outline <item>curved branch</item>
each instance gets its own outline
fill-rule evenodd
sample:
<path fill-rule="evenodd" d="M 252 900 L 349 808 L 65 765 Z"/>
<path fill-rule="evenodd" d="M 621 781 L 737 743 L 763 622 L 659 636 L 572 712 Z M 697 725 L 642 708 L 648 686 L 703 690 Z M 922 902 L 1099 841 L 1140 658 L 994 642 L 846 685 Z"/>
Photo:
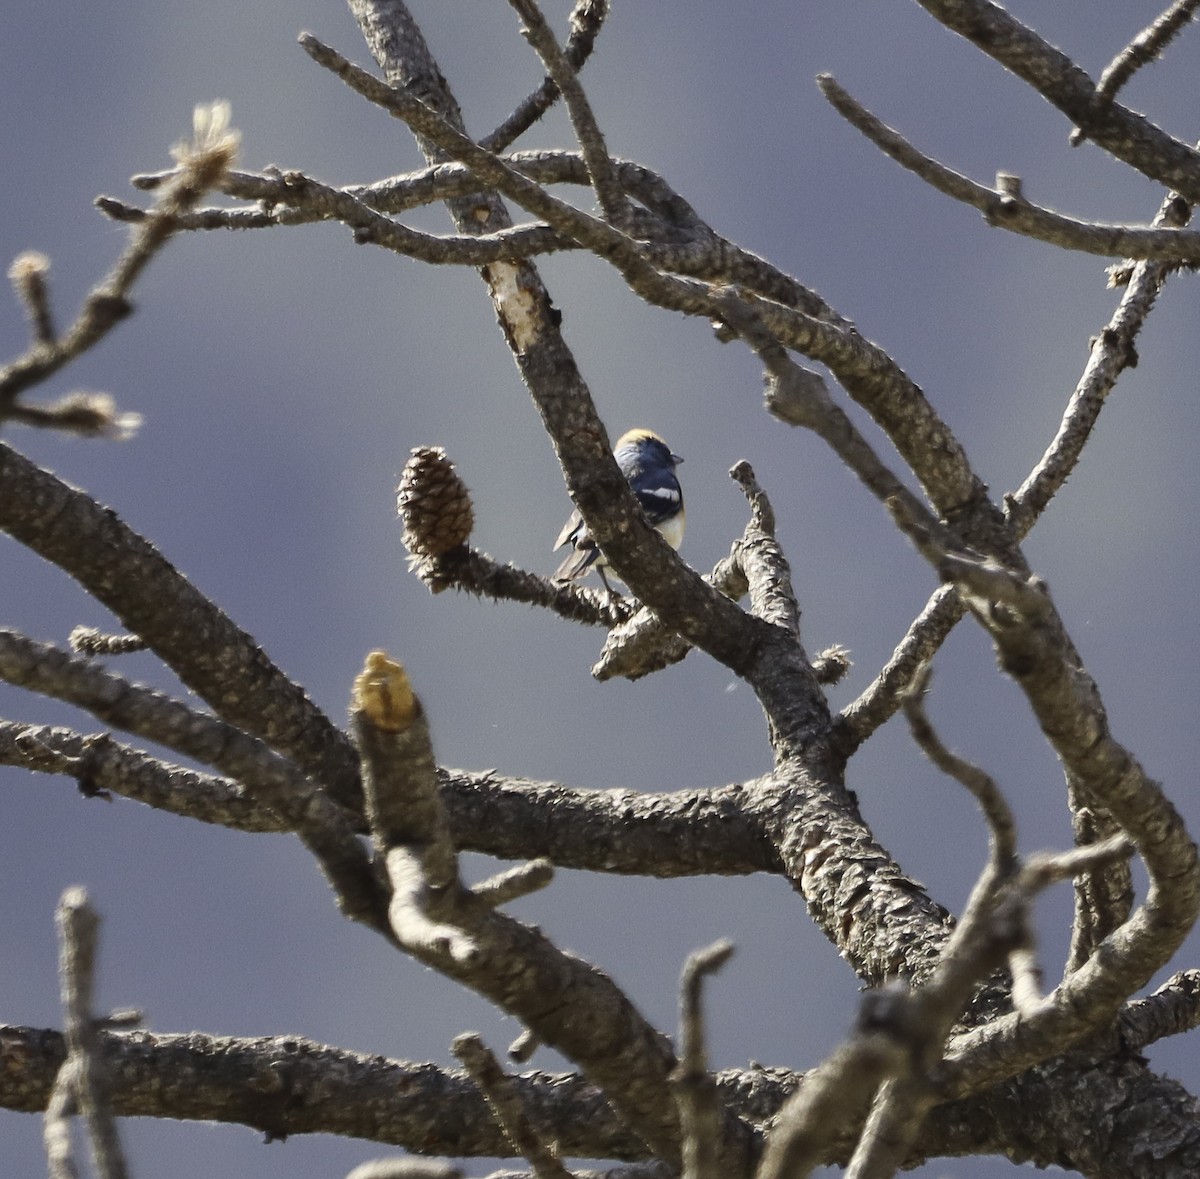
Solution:
<path fill-rule="evenodd" d="M 948 1059 L 952 1061 L 950 1093 L 973 1091 L 1063 1051 L 1112 1019 L 1120 1005 L 1172 957 L 1200 914 L 1200 869 L 1196 848 L 1175 808 L 1129 753 L 1111 736 L 1099 691 L 1082 667 L 1043 584 L 990 570 L 981 578 L 964 569 L 958 588 L 993 639 L 1002 664 L 1023 691 L 1043 731 L 1084 800 L 1107 811 L 1135 843 L 1150 877 L 1150 890 L 1140 909 L 1102 942 L 1097 952 L 1032 1009 L 1004 1017 L 959 1037 Z M 1007 579 L 1006 606 L 995 606 L 999 581 Z"/>
<path fill-rule="evenodd" d="M 836 110 L 887 155 L 939 191 L 982 212 L 987 224 L 1071 250 L 1104 256 L 1189 263 L 1200 262 L 1200 232 L 1170 228 L 1111 225 L 1077 220 L 1034 205 L 1018 193 L 1010 177 L 1001 188 L 992 189 L 978 183 L 925 155 L 871 113 L 838 84 L 830 74 L 818 76 L 819 88 Z"/>

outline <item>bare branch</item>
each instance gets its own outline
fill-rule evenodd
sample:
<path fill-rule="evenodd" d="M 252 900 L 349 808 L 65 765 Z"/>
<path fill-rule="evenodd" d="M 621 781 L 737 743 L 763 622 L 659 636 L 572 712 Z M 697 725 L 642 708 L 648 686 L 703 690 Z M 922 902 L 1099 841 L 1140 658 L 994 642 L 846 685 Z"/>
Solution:
<path fill-rule="evenodd" d="M 132 682 L 85 657 L 73 655 L 10 630 L 0 628 L 0 680 L 83 708 L 101 721 L 164 746 L 217 769 L 266 795 L 278 792 L 301 794 L 311 789 L 301 772 L 261 741 L 222 720 L 160 692 Z"/>
<path fill-rule="evenodd" d="M 995 189 L 979 184 L 921 152 L 854 99 L 830 74 L 817 78 L 823 93 L 838 112 L 892 159 L 942 193 L 980 210 L 988 224 L 1066 249 L 1104 256 L 1126 257 L 1180 263 L 1200 261 L 1200 234 L 1158 224 L 1153 228 L 1104 224 L 1070 218 L 1029 202 L 1012 177 L 1000 176 Z"/>
<path fill-rule="evenodd" d="M 668 628 L 654 612 L 643 607 L 629 618 L 613 627 L 607 636 L 599 661 L 591 668 L 591 674 L 600 682 L 619 676 L 634 680 L 681 661 L 693 649 L 691 643 Z M 750 590 L 742 562 L 742 547 L 753 524 L 751 519 L 740 538 L 733 543 L 730 554 L 719 562 L 704 579 L 727 597 L 737 601 Z"/>
<path fill-rule="evenodd" d="M 1112 319 L 1093 342 L 1087 367 L 1069 403 L 1056 436 L 1038 464 L 1015 494 L 1005 497 L 1005 510 L 1019 537 L 1025 537 L 1074 468 L 1109 392 L 1123 369 L 1137 362 L 1133 343 L 1170 268 L 1160 263 L 1141 263 L 1131 272 L 1127 291 Z M 945 585 L 935 591 L 873 683 L 841 713 L 837 738 L 848 756 L 899 708 L 900 694 L 922 663 L 929 660 L 966 611 L 953 586 Z M 1154 224 L 1185 224 L 1190 211 L 1178 196 L 1171 194 L 1164 202 Z"/>
<path fill-rule="evenodd" d="M 146 649 L 146 645 L 139 635 L 126 634 L 120 635 L 103 633 L 96 628 L 81 625 L 74 628 L 69 637 L 70 646 L 75 652 L 91 657 L 110 656 L 138 652 Z"/>
<path fill-rule="evenodd" d="M 953 585 L 941 585 L 931 596 L 922 610 L 910 625 L 907 632 L 878 676 L 856 699 L 841 711 L 836 736 L 839 746 L 848 757 L 879 727 L 893 715 L 901 705 L 904 690 L 935 653 L 966 611 Z"/>
<path fill-rule="evenodd" d="M 954 1056 L 960 1073 L 954 1091 L 990 1083 L 1060 1051 L 1113 1017 L 1122 1002 L 1169 960 L 1200 914 L 1200 877 L 1196 849 L 1175 809 L 1131 755 L 1111 736 L 1097 687 L 1083 670 L 1044 587 L 1013 579 L 1013 600 L 1042 601 L 1031 613 L 1019 606 L 1016 612 L 972 607 L 993 638 L 1001 660 L 1025 694 L 1046 735 L 1072 780 L 1085 784 L 1088 796 L 1110 813 L 1137 846 L 1153 885 L 1142 907 L 1103 943 L 1105 952 L 1095 954 L 1068 977 L 1032 1012 L 1001 1018 L 964 1036 Z M 1105 843 L 1078 849 L 1073 857 L 1104 856 Z M 1090 865 L 1083 859 L 1063 861 L 1072 873 Z"/>
<path fill-rule="evenodd" d="M 43 1145 L 46 1154 L 50 1179 L 78 1179 L 78 1170 L 75 1164 L 71 1128 L 71 1118 L 75 1111 L 76 1069 L 74 1061 L 64 1061 L 59 1070 L 45 1108 L 43 1119 Z"/>
<path fill-rule="evenodd" d="M 516 1017 L 544 1041 L 578 1062 L 623 1118 L 660 1158 L 678 1159 L 678 1119 L 667 1095 L 667 1079 L 675 1063 L 668 1043 L 638 1013 L 611 980 L 578 958 L 561 953 L 537 930 L 510 919 L 460 884 L 454 850 L 437 796 L 432 751 L 424 713 L 402 668 L 378 652 L 371 655 L 356 683 L 352 722 L 363 754 L 365 785 L 373 836 L 392 885 L 391 926 L 399 943 L 413 956 L 473 988 Z M 749 1143 L 728 1138 L 733 1153 L 743 1156 Z"/>
<path fill-rule="evenodd" d="M 702 950 L 692 953 L 685 964 L 681 977 L 680 1061 L 672 1078 L 672 1085 L 679 1108 L 683 1142 L 683 1179 L 720 1179 L 720 1141 L 722 1108 L 715 1080 L 708 1070 L 702 1003 L 703 979 L 721 969 L 733 953 L 732 943 L 719 941 Z"/>
<path fill-rule="evenodd" d="M 547 887 L 553 879 L 554 869 L 552 862 L 547 858 L 541 858 L 521 865 L 517 865 L 473 886 L 472 890 L 476 896 L 492 907 L 499 907 Z"/>
<path fill-rule="evenodd" d="M 248 832 L 275 832 L 288 830 L 287 821 L 250 797 L 241 784 L 164 763 L 142 752 L 123 745 L 104 734 L 85 736 L 63 728 L 0 721 L 0 763 L 42 773 L 67 775 L 76 778 L 81 793 L 88 798 L 126 797 L 171 813 Z"/>
<path fill-rule="evenodd" d="M 1113 60 L 1102 73 L 1096 88 L 1097 96 L 1110 101 L 1138 69 L 1158 59 L 1167 47 L 1192 19 L 1200 0 L 1176 0 L 1173 4 L 1150 25 L 1141 31 Z M 1069 137 L 1072 146 L 1082 142 L 1085 137 L 1078 129 Z"/>
<path fill-rule="evenodd" d="M 434 1160 L 399 1158 L 401 1159 L 372 1160 L 357 1166 L 346 1175 L 346 1179 L 461 1179 L 462 1174 L 461 1170 L 445 1162 Z"/>
<path fill-rule="evenodd" d="M 860 1008 L 858 1029 L 817 1068 L 808 1073 L 796 1093 L 783 1105 L 771 1129 L 757 1174 L 757 1179 L 804 1179 L 820 1164 L 829 1160 L 833 1140 L 846 1127 L 858 1126 L 880 1084 L 901 1065 L 908 1050 L 903 1035 L 896 1033 L 908 1010 L 903 987 L 894 987 L 865 996 Z"/>
<path fill-rule="evenodd" d="M 534 0 L 508 0 L 524 23 L 523 34 L 538 54 L 563 98 L 584 158 L 593 189 L 606 219 L 621 227 L 627 221 L 628 203 L 619 182 L 602 133 L 575 72 Z"/>
<path fill-rule="evenodd" d="M 1065 967 L 1067 974 L 1078 969 L 1097 949 L 1104 939 L 1128 919 L 1134 907 L 1133 877 L 1128 862 L 1119 860 L 1079 874 L 1074 879 L 1074 912 L 1070 946 Z M 1071 814 L 1076 846 L 1092 845 L 1120 833 L 1120 827 L 1108 812 L 1093 805 L 1086 788 L 1067 777 L 1067 799 Z"/>
<path fill-rule="evenodd" d="M 635 292 L 650 302 L 688 314 L 734 322 L 745 316 L 741 296 L 663 274 L 644 257 L 634 241 L 607 224 L 557 199 L 494 155 L 488 153 L 408 93 L 387 86 L 308 34 L 300 39 L 307 52 L 346 83 L 477 172 L 480 179 L 528 208 L 617 268 Z M 762 318 L 764 327 L 782 342 L 828 365 L 847 388 L 879 421 L 926 486 L 940 511 L 956 511 L 986 495 L 982 483 L 971 473 L 961 446 L 909 378 L 880 350 L 867 344 L 858 333 L 761 299 L 750 298 L 748 303 Z M 667 615 L 679 612 L 649 599 L 641 586 L 628 582 L 641 599 Z M 563 448 L 566 435 L 557 438 L 572 493 L 579 493 L 572 480 L 572 464 Z M 618 536 L 603 537 L 585 511 L 584 518 L 607 553 Z M 607 506 L 621 500 L 620 492 L 610 487 L 604 498 Z M 527 349 L 530 323 L 517 333 L 517 342 Z M 733 616 L 723 612 L 727 632 L 734 626 Z M 702 643 L 698 643 L 723 662 L 729 662 Z M 710 597 L 708 609 L 720 609 Z M 657 581 L 669 582 L 660 572 Z M 621 560 L 613 560 L 620 573 Z"/>
<path fill-rule="evenodd" d="M 546 1141 L 529 1116 L 516 1086 L 478 1035 L 470 1033 L 457 1036 L 452 1045 L 452 1050 L 483 1094 L 489 1108 L 515 1153 L 529 1162 L 537 1179 L 571 1179 L 571 1174 L 560 1161 L 552 1145 Z"/>
<path fill-rule="evenodd" d="M 570 788 L 565 784 L 504 777 L 492 771 L 477 773 L 446 769 L 439 771 L 441 797 L 456 846 L 510 860 L 546 856 L 562 867 L 664 878 L 714 873 L 737 874 L 780 871 L 780 863 L 755 814 L 745 804 L 759 789 L 755 780 L 717 788 L 666 792 Z"/>
<path fill-rule="evenodd" d="M 511 1151 L 476 1086 L 464 1075 L 430 1063 L 412 1063 L 340 1049 L 295 1036 L 232 1038 L 193 1032 L 182 1034 L 101 1031 L 100 1038 L 113 1086 L 113 1111 L 118 1115 L 248 1124 L 273 1140 L 308 1133 L 336 1134 L 399 1147 L 431 1156 L 504 1157 Z M 585 1078 L 566 1074 L 536 1074 L 514 1078 L 524 1105 L 560 1146 L 564 1155 L 632 1160 L 646 1157 L 646 1146 L 617 1119 L 602 1093 Z M 24 1068 L 0 1070 L 0 1108 L 25 1111 L 44 1110 L 66 1053 L 63 1035 L 56 1031 L 0 1025 L 0 1046 Z M 175 1085 L 163 1086 L 162 1077 L 174 1077 Z"/>
<path fill-rule="evenodd" d="M 931 673 L 927 663 L 913 678 L 911 685 L 903 693 L 903 706 L 914 740 L 934 765 L 944 773 L 954 778 L 968 790 L 980 805 L 988 825 L 991 848 L 992 871 L 998 876 L 1010 874 L 1015 864 L 1017 853 L 1015 824 L 1011 810 L 994 780 L 978 767 L 955 754 L 944 745 L 929 720 L 923 703 L 931 680 Z"/>
<path fill-rule="evenodd" d="M 744 531 L 739 551 L 743 571 L 747 581 L 752 614 L 797 636 L 800 630 L 800 610 L 792 584 L 790 567 L 776 536 L 774 512 L 749 463 L 743 460 L 730 469 L 729 475 L 741 488 L 751 506 L 751 518 Z"/>
<path fill-rule="evenodd" d="M 355 832 L 356 820 L 288 762 L 255 738 L 155 691 L 137 686 L 81 657 L 73 656 L 10 632 L 0 631 L 0 678 L 84 707 L 99 717 L 219 768 L 250 785 L 259 804 L 281 816 L 280 826 L 295 831 L 316 856 L 337 894 L 342 911 L 352 918 L 385 929 L 377 886 Z M 184 813 L 214 817 L 214 795 L 229 798 L 227 783 L 217 786 L 194 779 L 201 787 L 194 799 L 189 793 L 163 800 L 162 787 L 181 784 L 173 768 L 116 750 L 116 765 L 109 761 L 107 772 L 115 774 L 121 793 L 134 793 L 124 782 L 130 768 L 145 800 Z M 81 788 L 94 790 L 112 743 L 102 736 L 83 745 L 78 766 L 58 765 L 50 771 L 71 773 L 80 780 Z M 234 811 L 244 816 L 244 805 Z"/>
<path fill-rule="evenodd" d="M 435 594 L 450 588 L 499 601 L 512 601 L 541 606 L 567 620 L 587 625 L 613 627 L 626 622 L 636 610 L 636 603 L 628 599 L 571 583 L 558 585 L 548 577 L 521 569 L 511 564 L 501 564 L 478 549 L 465 546 L 434 557 L 415 557 L 409 563 L 413 571 Z"/>
<path fill-rule="evenodd" d="M 43 254 L 37 251 L 26 251 L 16 257 L 10 266 L 8 276 L 29 318 L 34 344 L 52 346 L 56 337 L 46 278 L 50 268 L 50 260 Z"/>
<path fill-rule="evenodd" d="M 1118 1029 L 1122 1045 L 1126 1050 L 1136 1052 L 1163 1038 L 1188 1032 L 1200 1025 L 1200 971 L 1193 969 L 1176 973 L 1146 998 L 1132 1000 L 1124 1006 L 1118 1018 Z"/>
<path fill-rule="evenodd" d="M 1065 410 L 1057 433 L 1039 461 L 1016 492 L 1006 498 L 1006 511 L 1022 536 L 1029 530 L 1074 469 L 1104 404 L 1122 371 L 1138 362 L 1134 343 L 1171 269 L 1167 263 L 1142 261 L 1133 267 L 1124 295 L 1109 322 L 1093 341 L 1087 364 Z M 1186 224 L 1191 210 L 1176 194 L 1168 194 L 1155 218 L 1155 225 Z"/>
<path fill-rule="evenodd" d="M 934 18 L 993 58 L 1059 109 L 1088 139 L 1148 177 L 1183 193 L 1191 203 L 1200 201 L 1200 154 L 1146 119 L 1096 92 L 1096 87 L 1083 69 L 992 0 L 917 0 Z"/>
<path fill-rule="evenodd" d="M 570 33 L 563 52 L 567 64 L 571 71 L 577 74 L 591 54 L 595 41 L 609 12 L 609 0 L 576 0 L 570 16 Z M 502 151 L 538 120 L 553 104 L 559 96 L 559 90 L 552 77 L 547 77 L 540 87 L 519 104 L 514 112 L 498 127 L 479 142 L 491 151 Z"/>
<path fill-rule="evenodd" d="M 46 266 L 28 260 L 14 264 L 15 280 L 22 291 L 34 321 L 34 343 L 25 354 L 0 369 L 0 420 L 14 415 L 19 395 L 26 389 L 45 380 L 96 343 L 133 310 L 128 296 L 143 269 L 176 231 L 175 218 L 195 207 L 206 192 L 216 186 L 236 156 L 239 140 L 237 132 L 227 129 L 228 107 L 217 103 L 213 108 L 197 107 L 195 140 L 174 149 L 180 168 L 145 218 L 136 224 L 128 246 L 101 284 L 89 294 L 77 318 L 61 337 L 54 337 L 47 295 L 42 284 Z M 65 414 L 61 424 L 69 428 L 80 428 Z"/>
<path fill-rule="evenodd" d="M 111 1099 L 110 1084 L 92 1011 L 92 1000 L 99 919 L 83 888 L 75 887 L 66 890 L 61 898 L 56 915 L 60 938 L 60 968 L 63 1004 L 65 1009 L 67 1058 L 62 1068 L 69 1070 L 74 1096 L 87 1127 L 97 1179 L 123 1179 L 128 1172 L 117 1135 Z"/>

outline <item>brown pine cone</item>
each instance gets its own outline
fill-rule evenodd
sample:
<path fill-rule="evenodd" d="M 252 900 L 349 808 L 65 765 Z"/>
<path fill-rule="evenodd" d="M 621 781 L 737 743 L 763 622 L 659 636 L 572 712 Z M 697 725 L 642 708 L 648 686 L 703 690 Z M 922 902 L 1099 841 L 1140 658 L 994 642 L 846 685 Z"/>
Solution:
<path fill-rule="evenodd" d="M 398 510 L 404 524 L 404 543 L 414 558 L 437 558 L 464 544 L 470 536 L 474 521 L 469 492 L 441 447 L 418 447 L 413 449 L 402 473 L 397 500 Z"/>

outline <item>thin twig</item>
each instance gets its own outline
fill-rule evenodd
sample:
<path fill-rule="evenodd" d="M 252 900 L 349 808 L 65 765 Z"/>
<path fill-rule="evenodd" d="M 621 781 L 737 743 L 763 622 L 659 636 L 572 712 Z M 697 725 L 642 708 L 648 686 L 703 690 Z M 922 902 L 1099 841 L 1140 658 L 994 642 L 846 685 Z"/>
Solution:
<path fill-rule="evenodd" d="M 98 1179 L 126 1179 L 126 1165 L 117 1134 L 111 1102 L 110 1083 L 92 1010 L 99 918 L 82 888 L 74 887 L 64 891 L 57 912 L 60 940 L 60 968 L 63 1003 L 66 1015 L 67 1064 L 70 1069 L 78 1108 L 87 1126 L 93 1161 Z"/>
<path fill-rule="evenodd" d="M 481 145 L 495 152 L 503 151 L 547 112 L 559 96 L 559 90 L 552 77 L 547 77 L 539 88 L 522 101 L 508 118 L 492 132 L 480 139 Z M 609 0 L 576 0 L 569 21 L 571 30 L 564 51 L 564 56 L 571 70 L 577 74 L 590 56 L 596 39 L 609 12 Z"/>
<path fill-rule="evenodd" d="M 76 1111 L 77 1061 L 69 1057 L 58 1069 L 43 1116 L 43 1145 L 47 1158 L 49 1179 L 78 1179 L 78 1169 L 75 1163 L 72 1136 L 71 1118 Z"/>
<path fill-rule="evenodd" d="M 628 201 L 618 179 L 601 130 L 576 73 L 557 41 L 535 0 L 508 0 L 523 21 L 525 36 L 541 59 L 563 98 L 585 161 L 594 192 L 606 219 L 616 225 L 623 227 L 627 219 Z"/>
<path fill-rule="evenodd" d="M 723 939 L 689 956 L 682 971 L 680 1009 L 680 1061 L 672 1077 L 672 1085 L 679 1108 L 682 1134 L 683 1179 L 717 1179 L 721 1176 L 720 1157 L 721 1105 L 715 1081 L 708 1068 L 702 999 L 702 990 L 705 979 L 722 968 L 732 955 L 733 945 Z"/>
<path fill-rule="evenodd" d="M 905 688 L 923 665 L 930 660 L 966 611 L 953 585 L 941 585 L 934 591 L 897 646 L 888 661 L 871 684 L 852 702 L 842 710 L 837 722 L 836 737 L 839 747 L 849 756 L 899 709 Z"/>
<path fill-rule="evenodd" d="M 571 1174 L 558 1158 L 552 1144 L 546 1142 L 542 1133 L 535 1127 L 517 1089 L 496 1058 L 477 1034 L 469 1033 L 458 1036 L 452 1043 L 452 1051 L 479 1087 L 493 1116 L 516 1153 L 529 1162 L 537 1179 L 572 1179 Z"/>
<path fill-rule="evenodd" d="M 35 342 L 25 354 L 0 369 L 0 419 L 10 416 L 19 395 L 26 389 L 45 380 L 96 343 L 133 310 L 128 295 L 143 270 L 176 231 L 176 217 L 193 209 L 208 190 L 216 187 L 235 158 L 240 136 L 228 128 L 228 106 L 196 107 L 195 138 L 174 150 L 180 167 L 145 218 L 135 225 L 129 244 L 102 283 L 90 293 L 74 323 L 63 334 L 48 341 L 44 335 L 51 330 L 48 308 L 35 319 Z"/>
<path fill-rule="evenodd" d="M 52 346 L 56 336 L 46 279 L 50 266 L 50 261 L 45 255 L 37 251 L 26 251 L 16 257 L 10 267 L 8 274 L 16 292 L 29 317 L 34 344 Z"/>
<path fill-rule="evenodd" d="M 740 550 L 742 569 L 746 577 L 752 613 L 761 618 L 798 636 L 800 631 L 800 609 L 793 587 L 790 567 L 776 536 L 774 511 L 765 492 L 758 483 L 751 464 L 743 460 L 730 469 L 730 477 L 739 485 L 751 508 L 751 517 L 743 534 Z"/>
<path fill-rule="evenodd" d="M 634 600 L 582 586 L 555 583 L 547 577 L 507 564 L 501 564 L 482 551 L 469 546 L 462 546 L 436 557 L 418 557 L 410 559 L 410 569 L 435 594 L 449 588 L 498 601 L 512 601 L 541 606 L 565 619 L 586 625 L 612 628 L 629 620 L 639 607 Z"/>
<path fill-rule="evenodd" d="M 529 895 L 548 886 L 553 879 L 554 867 L 549 858 L 540 858 L 524 864 L 514 866 L 472 886 L 471 891 L 488 905 L 498 907 Z"/>
<path fill-rule="evenodd" d="M 981 769 L 955 754 L 944 745 L 928 718 L 923 701 L 931 680 L 930 666 L 926 663 L 914 676 L 910 685 L 902 694 L 903 707 L 915 742 L 939 770 L 954 778 L 968 790 L 980 805 L 988 825 L 993 869 L 999 875 L 1008 875 L 1013 869 L 1017 853 L 1015 824 L 1011 809 L 994 780 Z"/>
<path fill-rule="evenodd" d="M 78 653 L 92 657 L 112 656 L 138 652 L 146 649 L 146 643 L 140 636 L 133 634 L 107 634 L 94 627 L 80 625 L 73 629 L 68 640 L 72 649 Z"/>
<path fill-rule="evenodd" d="M 1055 436 L 1032 471 L 1015 493 L 1005 498 L 1006 511 L 1021 535 L 1025 535 L 1075 468 L 1107 398 L 1125 369 L 1138 363 L 1135 342 L 1171 269 L 1169 262 L 1143 261 L 1134 266 L 1124 293 L 1112 317 L 1093 342 L 1086 367 L 1068 403 Z M 1166 196 L 1155 218 L 1155 226 L 1187 224 L 1191 208 L 1175 193 Z"/>
<path fill-rule="evenodd" d="M 1192 19 L 1200 0 L 1176 0 L 1173 4 L 1135 37 L 1110 63 L 1103 72 L 1096 87 L 1097 97 L 1110 102 L 1138 69 L 1158 59 L 1166 48 L 1183 30 Z M 1087 136 L 1077 127 L 1068 139 L 1073 146 L 1082 142 Z"/>
<path fill-rule="evenodd" d="M 372 1160 L 358 1165 L 346 1175 L 345 1179 L 461 1179 L 462 1171 L 447 1162 L 440 1160 L 405 1157 L 406 1158 Z"/>

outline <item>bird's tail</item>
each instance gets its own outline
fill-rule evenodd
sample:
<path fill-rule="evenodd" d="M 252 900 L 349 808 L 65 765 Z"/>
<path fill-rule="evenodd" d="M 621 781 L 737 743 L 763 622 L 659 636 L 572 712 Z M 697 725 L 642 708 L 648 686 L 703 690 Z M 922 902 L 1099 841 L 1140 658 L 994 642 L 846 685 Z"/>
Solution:
<path fill-rule="evenodd" d="M 567 556 L 554 573 L 552 579 L 555 583 L 566 584 L 583 576 L 593 565 L 599 555 L 599 549 L 593 544 L 575 549 Z"/>

